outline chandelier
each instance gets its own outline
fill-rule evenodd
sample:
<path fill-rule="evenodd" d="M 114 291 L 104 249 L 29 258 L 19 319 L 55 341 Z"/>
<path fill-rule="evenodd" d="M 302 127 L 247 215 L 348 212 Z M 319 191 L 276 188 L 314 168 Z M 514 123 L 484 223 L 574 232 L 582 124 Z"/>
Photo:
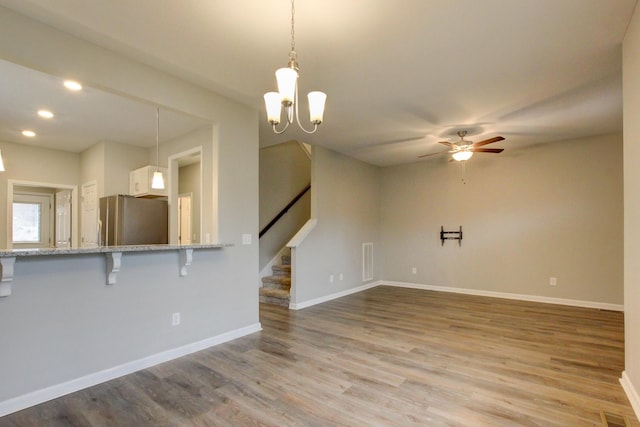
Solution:
<path fill-rule="evenodd" d="M 297 55 L 295 49 L 295 11 L 294 0 L 291 0 L 291 49 L 289 55 L 289 61 L 287 67 L 278 69 L 275 73 L 278 87 L 278 92 L 269 92 L 264 95 L 268 121 L 272 125 L 274 133 L 279 134 L 283 133 L 295 119 L 299 127 L 305 132 L 309 134 L 314 133 L 322 122 L 326 97 L 325 93 L 317 91 L 313 91 L 308 93 L 310 120 L 314 127 L 310 131 L 304 128 L 300 122 L 298 110 L 298 85 L 297 81 L 299 74 L 299 67 L 297 61 Z M 283 108 L 286 116 L 286 123 L 282 129 L 278 131 L 277 126 L 280 122 Z"/>

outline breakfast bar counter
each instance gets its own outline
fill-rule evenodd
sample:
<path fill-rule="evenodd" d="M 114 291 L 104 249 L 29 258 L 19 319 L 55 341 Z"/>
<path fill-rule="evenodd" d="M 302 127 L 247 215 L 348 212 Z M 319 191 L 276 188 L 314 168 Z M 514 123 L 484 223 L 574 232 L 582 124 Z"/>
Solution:
<path fill-rule="evenodd" d="M 233 243 L 216 243 L 214 244 L 200 244 L 178 245 L 164 244 L 142 245 L 112 246 L 106 246 L 86 248 L 39 248 L 0 250 L 0 264 L 1 268 L 0 285 L 0 297 L 6 297 L 11 295 L 11 286 L 14 276 L 14 265 L 17 258 L 41 257 L 92 254 L 105 254 L 106 260 L 106 270 L 107 284 L 111 285 L 116 283 L 117 274 L 120 270 L 122 254 L 134 252 L 177 251 L 178 255 L 178 276 L 187 276 L 187 267 L 191 265 L 194 250 L 205 249 L 219 249 L 233 246 Z"/>

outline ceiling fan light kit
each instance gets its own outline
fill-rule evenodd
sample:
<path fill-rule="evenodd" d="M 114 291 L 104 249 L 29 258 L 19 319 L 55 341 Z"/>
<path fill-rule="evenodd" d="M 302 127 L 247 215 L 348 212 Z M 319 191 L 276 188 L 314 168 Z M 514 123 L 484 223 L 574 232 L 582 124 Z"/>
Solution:
<path fill-rule="evenodd" d="M 323 117 L 327 94 L 319 91 L 313 91 L 307 94 L 309 106 L 310 121 L 314 126 L 312 130 L 305 129 L 300 122 L 298 110 L 298 88 L 299 66 L 297 62 L 297 54 L 295 50 L 295 9 L 294 0 L 291 0 L 291 49 L 289 55 L 289 61 L 287 67 L 278 69 L 275 74 L 278 88 L 278 92 L 269 92 L 264 94 L 265 105 L 267 113 L 267 120 L 272 126 L 274 133 L 279 134 L 283 133 L 295 120 L 300 128 L 306 133 L 310 134 L 314 133 L 323 121 Z M 283 108 L 286 116 L 286 123 L 282 129 L 278 130 L 276 126 L 281 122 L 281 116 Z"/>
<path fill-rule="evenodd" d="M 473 156 L 473 152 L 471 151 L 465 150 L 463 151 L 459 151 L 455 152 L 452 154 L 452 158 L 457 161 L 464 161 L 468 160 Z"/>

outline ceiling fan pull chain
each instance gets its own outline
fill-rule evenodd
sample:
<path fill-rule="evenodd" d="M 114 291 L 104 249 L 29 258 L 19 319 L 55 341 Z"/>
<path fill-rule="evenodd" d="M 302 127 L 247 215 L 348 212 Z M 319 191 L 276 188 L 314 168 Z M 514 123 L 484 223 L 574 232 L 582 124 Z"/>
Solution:
<path fill-rule="evenodd" d="M 466 166 L 465 168 L 466 161 L 462 161 L 460 162 L 461 166 L 461 179 L 463 184 L 466 184 L 465 177 Z"/>

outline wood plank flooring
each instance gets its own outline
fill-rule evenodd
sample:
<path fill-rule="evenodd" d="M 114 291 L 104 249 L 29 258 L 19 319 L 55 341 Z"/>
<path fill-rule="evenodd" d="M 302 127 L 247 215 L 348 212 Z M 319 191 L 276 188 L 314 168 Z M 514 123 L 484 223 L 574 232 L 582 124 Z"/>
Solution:
<path fill-rule="evenodd" d="M 0 418 L 0 426 L 435 426 L 602 426 L 600 411 L 627 416 L 632 426 L 640 426 L 618 381 L 623 368 L 623 313 L 390 287 L 379 287 L 297 312 L 274 306 L 261 305 L 261 332 Z"/>

